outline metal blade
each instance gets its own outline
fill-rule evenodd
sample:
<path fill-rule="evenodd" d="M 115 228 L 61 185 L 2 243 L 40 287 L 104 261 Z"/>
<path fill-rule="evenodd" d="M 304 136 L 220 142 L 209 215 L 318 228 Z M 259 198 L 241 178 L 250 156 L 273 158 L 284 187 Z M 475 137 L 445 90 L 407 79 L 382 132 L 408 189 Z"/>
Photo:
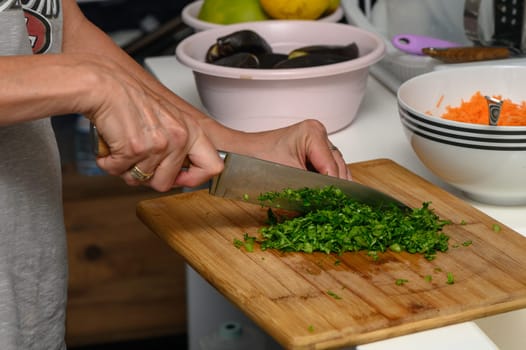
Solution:
<path fill-rule="evenodd" d="M 224 160 L 224 171 L 213 179 L 210 189 L 210 194 L 216 196 L 259 204 L 258 197 L 262 194 L 268 192 L 280 192 L 285 189 L 320 188 L 331 186 L 341 189 L 348 197 L 359 202 L 375 206 L 389 206 L 393 204 L 407 209 L 405 204 L 386 194 L 377 190 L 358 183 L 296 168 L 233 153 L 227 153 Z M 297 203 L 280 202 L 273 205 L 284 209 L 293 210 L 299 209 Z"/>

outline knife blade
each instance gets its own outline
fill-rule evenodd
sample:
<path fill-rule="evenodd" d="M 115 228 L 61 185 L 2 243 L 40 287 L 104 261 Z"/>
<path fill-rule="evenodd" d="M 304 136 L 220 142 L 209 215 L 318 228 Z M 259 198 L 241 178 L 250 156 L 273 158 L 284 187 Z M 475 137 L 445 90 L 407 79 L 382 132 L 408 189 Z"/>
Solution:
<path fill-rule="evenodd" d="M 219 156 L 224 160 L 224 169 L 220 174 L 213 177 L 208 190 L 211 195 L 261 205 L 259 195 L 270 192 L 281 192 L 287 189 L 297 190 L 306 188 L 319 189 L 330 186 L 340 189 L 346 196 L 358 202 L 374 206 L 397 206 L 403 209 L 409 209 L 406 205 L 385 193 L 359 183 L 285 165 L 235 153 L 218 151 Z M 95 126 L 91 125 L 93 152 L 98 156 L 109 156 L 109 148 L 104 140 L 98 134 Z M 295 211 L 300 210 L 300 203 L 282 199 L 264 205 Z M 187 157 L 183 168 L 191 165 Z"/>
<path fill-rule="evenodd" d="M 211 195 L 258 204 L 260 204 L 258 199 L 261 194 L 269 192 L 280 192 L 286 189 L 300 189 L 307 188 L 318 189 L 328 186 L 333 186 L 341 190 L 351 199 L 373 206 L 388 206 L 395 205 L 405 209 L 409 208 L 393 197 L 380 191 L 353 181 L 338 178 L 314 172 L 234 153 L 226 153 L 224 160 L 224 170 L 218 175 L 213 178 L 209 191 Z M 269 205 L 289 210 L 299 210 L 299 202 L 281 200 Z"/>

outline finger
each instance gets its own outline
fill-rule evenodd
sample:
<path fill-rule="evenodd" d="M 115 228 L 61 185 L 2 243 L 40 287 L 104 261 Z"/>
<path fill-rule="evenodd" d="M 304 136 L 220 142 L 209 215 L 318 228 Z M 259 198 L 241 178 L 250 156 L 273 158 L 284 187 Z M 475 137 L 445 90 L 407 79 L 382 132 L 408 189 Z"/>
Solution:
<path fill-rule="evenodd" d="M 147 182 L 154 176 L 155 172 L 155 170 L 149 171 L 148 172 L 141 169 L 139 165 L 135 165 L 130 169 L 129 174 L 132 179 L 138 184 L 142 184 Z"/>
<path fill-rule="evenodd" d="M 184 171 L 179 172 L 179 173 L 174 181 L 174 186 L 196 187 L 204 183 L 222 171 L 224 167 L 224 163 L 217 153 L 217 151 L 210 145 L 209 151 L 197 153 L 191 153 L 188 155 L 191 165 Z"/>
<path fill-rule="evenodd" d="M 158 191 L 166 191 L 174 187 L 195 187 L 204 183 L 223 170 L 223 162 L 219 156 L 217 151 L 208 138 L 204 137 L 198 137 L 192 145 L 188 154 L 181 148 L 176 148 L 163 159 L 157 166 L 154 174 L 148 183 L 148 185 Z"/>
<path fill-rule="evenodd" d="M 326 140 L 327 144 L 327 148 L 326 149 L 329 153 L 328 159 L 332 161 L 327 163 L 327 167 L 328 169 L 326 173 L 327 175 L 336 177 L 340 177 L 341 169 L 340 171 L 341 166 L 338 161 L 338 155 L 341 154 L 336 146 L 328 139 Z"/>
<path fill-rule="evenodd" d="M 145 182 L 149 181 L 155 172 L 155 167 L 150 167 L 145 165 L 147 163 L 141 162 L 145 164 L 136 164 L 128 171 L 129 175 L 128 177 L 125 177 L 125 181 L 131 185 L 138 185 Z M 96 139 L 92 141 L 97 143 L 96 148 L 96 152 L 97 156 L 102 157 L 106 157 L 110 155 L 110 150 L 108 144 L 104 140 L 97 132 L 95 127 L 93 127 L 93 132 Z M 150 171 L 145 171 L 141 169 L 147 169 L 151 168 L 153 169 Z"/>
<path fill-rule="evenodd" d="M 338 169 L 337 177 L 350 180 L 352 179 L 351 173 L 342 155 L 342 154 L 338 148 L 336 148 L 332 150 L 333 156 Z"/>
<path fill-rule="evenodd" d="M 325 147 L 321 148 L 315 149 L 308 153 L 307 157 L 312 168 L 319 173 L 325 175 L 337 177 L 339 173 L 338 165 L 336 161 L 332 151 Z"/>
<path fill-rule="evenodd" d="M 328 141 L 328 147 L 329 149 L 332 153 L 333 158 L 338 168 L 337 173 L 335 176 L 346 179 L 351 179 L 351 174 L 349 168 L 348 168 L 346 163 L 341 152 L 338 147 L 336 147 L 329 139 Z"/>
<path fill-rule="evenodd" d="M 176 151 L 174 149 L 174 152 L 170 154 L 159 163 L 154 174 L 148 183 L 149 186 L 158 191 L 164 192 L 176 187 L 175 180 L 179 173 L 186 172 L 190 166 L 186 158 L 186 154 L 182 150 Z"/>
<path fill-rule="evenodd" d="M 327 139 L 326 141 L 314 147 L 310 147 L 307 154 L 307 158 L 314 169 L 318 172 L 325 175 L 347 179 L 349 179 L 350 175 L 347 170 L 345 162 L 339 150 Z"/>
<path fill-rule="evenodd" d="M 162 130 L 154 130 L 156 131 L 151 131 L 145 135 L 143 142 L 149 144 L 137 155 L 140 155 L 141 159 L 132 164 L 121 176 L 127 184 L 134 185 L 145 184 L 151 181 L 152 178 L 156 175 L 156 171 L 158 166 L 166 155 L 169 143 L 165 134 Z"/>
<path fill-rule="evenodd" d="M 155 173 L 149 181 L 149 186 L 158 191 L 166 191 L 173 188 L 175 179 L 181 171 L 181 168 L 185 168 L 189 167 L 189 161 L 188 154 L 194 145 L 202 143 L 206 144 L 205 151 L 217 155 L 217 153 L 210 143 L 206 143 L 206 141 L 201 140 L 202 136 L 199 129 L 192 124 L 176 118 L 176 113 L 170 113 L 170 110 L 164 109 L 159 115 L 159 119 L 162 124 L 167 148 L 162 150 L 161 157 L 155 157 L 156 161 L 154 165 Z"/>

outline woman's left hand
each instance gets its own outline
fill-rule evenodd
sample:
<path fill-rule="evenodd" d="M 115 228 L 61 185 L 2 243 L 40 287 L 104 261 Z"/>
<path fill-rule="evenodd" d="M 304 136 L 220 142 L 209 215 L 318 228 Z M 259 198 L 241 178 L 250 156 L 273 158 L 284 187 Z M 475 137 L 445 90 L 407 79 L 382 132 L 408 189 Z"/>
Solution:
<path fill-rule="evenodd" d="M 218 148 L 259 158 L 283 164 L 300 168 L 314 170 L 322 174 L 350 180 L 351 174 L 341 153 L 329 140 L 326 129 L 320 121 L 309 119 L 292 125 L 278 129 L 254 133 L 245 133 L 239 137 L 246 138 L 250 141 L 244 141 L 224 147 L 219 146 Z"/>

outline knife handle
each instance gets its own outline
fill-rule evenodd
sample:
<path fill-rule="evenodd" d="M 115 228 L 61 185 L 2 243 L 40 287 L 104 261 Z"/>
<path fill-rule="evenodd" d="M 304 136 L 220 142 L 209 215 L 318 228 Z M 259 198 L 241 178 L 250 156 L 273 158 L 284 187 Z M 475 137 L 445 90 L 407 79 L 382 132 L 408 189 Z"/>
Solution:
<path fill-rule="evenodd" d="M 434 48 L 423 48 L 422 53 L 446 63 L 456 63 L 480 61 L 486 60 L 510 58 L 513 54 L 511 48 L 503 47 L 453 47 L 444 49 Z"/>
<path fill-rule="evenodd" d="M 109 155 L 110 155 L 110 151 L 109 147 L 105 141 L 98 133 L 96 126 L 92 123 L 90 123 L 90 139 L 92 146 L 92 152 L 95 156 L 100 157 L 105 157 Z"/>
<path fill-rule="evenodd" d="M 411 34 L 400 34 L 393 36 L 391 42 L 395 47 L 403 52 L 414 55 L 424 55 L 421 49 L 428 48 L 444 48 L 457 47 L 461 46 L 460 44 L 436 38 L 421 35 Z"/>

